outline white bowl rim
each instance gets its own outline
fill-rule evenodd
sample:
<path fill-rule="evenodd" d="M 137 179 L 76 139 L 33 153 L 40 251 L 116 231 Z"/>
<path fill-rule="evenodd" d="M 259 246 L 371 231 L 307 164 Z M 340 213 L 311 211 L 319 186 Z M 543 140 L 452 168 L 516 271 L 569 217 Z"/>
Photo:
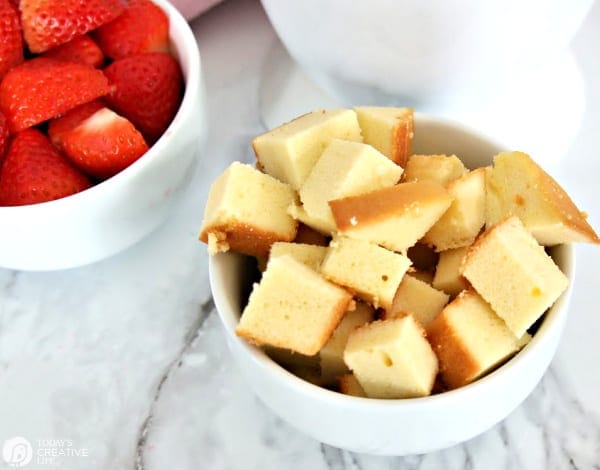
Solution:
<path fill-rule="evenodd" d="M 238 320 L 234 311 L 222 312 L 223 307 L 227 304 L 224 290 L 216 287 L 216 259 L 221 256 L 231 256 L 227 253 L 209 255 L 209 280 L 217 313 L 225 328 L 228 341 L 235 341 L 260 369 L 284 385 L 307 397 L 337 406 L 345 406 L 367 411 L 375 408 L 385 410 L 393 409 L 400 411 L 404 409 L 413 411 L 431 407 L 446 407 L 487 390 L 495 388 L 497 383 L 512 369 L 532 358 L 538 345 L 549 340 L 546 331 L 560 326 L 568 313 L 568 306 L 575 278 L 575 251 L 571 243 L 554 247 L 561 250 L 563 260 L 563 271 L 569 280 L 568 287 L 550 309 L 530 343 L 504 364 L 483 377 L 465 386 L 438 394 L 416 398 L 392 399 L 383 399 L 359 397 L 342 394 L 308 382 L 285 369 L 258 347 L 250 344 L 235 334 L 235 330 Z M 416 122 L 426 120 L 432 123 L 445 125 L 470 134 L 500 148 L 505 147 L 472 128 L 452 120 L 422 113 L 415 113 Z"/>
<path fill-rule="evenodd" d="M 113 176 L 90 187 L 80 192 L 54 200 L 39 203 L 15 206 L 0 206 L 0 215 L 20 212 L 22 216 L 26 216 L 27 212 L 32 213 L 42 210 L 59 210 L 66 209 L 75 204 L 84 204 L 87 199 L 93 198 L 101 191 L 110 191 L 111 187 L 123 184 L 131 175 L 141 172 L 145 166 L 151 164 L 156 155 L 160 155 L 165 147 L 169 144 L 168 139 L 172 138 L 174 123 L 185 122 L 187 116 L 193 113 L 194 107 L 198 100 L 201 91 L 199 86 L 189 86 L 189 84 L 201 84 L 201 78 L 202 63 L 197 43 L 190 26 L 178 10 L 168 0 L 152 0 L 168 13 L 170 24 L 169 36 L 172 40 L 175 29 L 183 37 L 183 43 L 189 46 L 189 52 L 186 48 L 189 57 L 187 74 L 184 70 L 185 90 L 178 110 L 168 127 L 158 140 L 150 147 L 146 153 L 130 165 Z"/>

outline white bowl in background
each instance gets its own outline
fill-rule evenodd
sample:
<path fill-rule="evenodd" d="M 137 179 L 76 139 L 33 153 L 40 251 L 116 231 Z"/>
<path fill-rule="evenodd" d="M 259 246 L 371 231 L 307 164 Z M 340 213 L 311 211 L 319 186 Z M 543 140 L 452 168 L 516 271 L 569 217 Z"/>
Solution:
<path fill-rule="evenodd" d="M 58 200 L 26 206 L 0 207 L 0 266 L 20 270 L 53 270 L 77 267 L 106 258 L 134 244 L 158 227 L 165 219 L 190 180 L 198 153 L 206 136 L 206 107 L 200 57 L 197 42 L 187 22 L 167 0 L 152 0 L 167 13 L 170 23 L 170 38 L 173 52 L 181 66 L 185 83 L 185 93 L 177 114 L 161 138 L 138 160 L 116 175 L 84 191 Z"/>
<path fill-rule="evenodd" d="M 229 349 L 241 372 L 260 399 L 279 416 L 296 428 L 317 440 L 327 444 L 357 452 L 385 455 L 404 455 L 425 453 L 448 447 L 467 440 L 485 431 L 503 419 L 530 394 L 548 367 L 555 353 L 565 324 L 574 276 L 574 251 L 569 244 L 551 249 L 554 260 L 570 280 L 570 287 L 549 310 L 531 342 L 513 358 L 495 371 L 471 384 L 455 390 L 424 398 L 389 400 L 352 397 L 321 388 L 299 378 L 278 365 L 261 350 L 235 335 L 235 330 L 254 277 L 255 265 L 244 256 L 234 253 L 222 253 L 210 258 L 209 263 L 211 289 L 220 318 L 224 326 Z M 454 153 L 470 168 L 489 164 L 495 154 L 506 149 L 488 138 L 461 125 L 431 116 L 416 114 L 414 152 L 427 154 Z"/>

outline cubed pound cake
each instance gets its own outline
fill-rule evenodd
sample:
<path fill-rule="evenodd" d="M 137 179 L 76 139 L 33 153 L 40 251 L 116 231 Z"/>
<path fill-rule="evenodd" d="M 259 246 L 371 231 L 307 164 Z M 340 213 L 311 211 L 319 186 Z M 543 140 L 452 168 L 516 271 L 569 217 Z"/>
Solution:
<path fill-rule="evenodd" d="M 327 247 L 300 243 L 280 242 L 275 242 L 271 247 L 269 258 L 273 258 L 279 256 L 288 255 L 316 271 L 320 271 L 320 266 L 327 252 Z"/>
<path fill-rule="evenodd" d="M 339 285 L 344 286 L 356 293 L 358 297 L 368 302 L 376 308 L 381 307 L 387 310 L 391 308 L 395 293 L 403 277 L 410 266 L 411 262 L 406 256 L 388 250 L 379 246 L 363 240 L 357 240 L 344 237 L 336 237 L 331 242 L 326 256 L 321 265 L 321 272 L 326 278 Z"/>
<path fill-rule="evenodd" d="M 468 290 L 463 292 L 450 303 L 444 309 L 426 328 L 428 339 L 439 360 L 440 374 L 445 384 L 450 388 L 456 388 L 467 384 L 482 376 L 502 363 L 516 352 L 519 348 L 518 339 L 507 327 L 503 320 L 499 318 L 485 301 L 473 290 Z"/>
<path fill-rule="evenodd" d="M 468 250 L 462 266 L 462 274 L 479 294 L 489 303 L 494 311 L 502 318 L 513 333 L 520 338 L 526 331 L 558 298 L 567 288 L 569 281 L 550 257 L 525 227 L 518 217 L 511 216 L 486 231 Z"/>
<path fill-rule="evenodd" d="M 468 284 L 461 273 L 462 264 L 469 247 L 463 247 L 445 251 L 440 254 L 438 263 L 435 270 L 435 274 L 432 283 L 435 288 L 441 290 L 454 297 L 468 287 Z"/>
<path fill-rule="evenodd" d="M 438 371 L 438 363 L 437 358 L 426 338 L 423 327 L 409 314 L 402 318 L 376 321 L 355 329 L 348 338 L 344 354 L 344 360 L 369 398 L 403 398 L 422 397 L 430 394 Z"/>
<path fill-rule="evenodd" d="M 364 390 L 358 381 L 353 374 L 345 374 L 339 378 L 339 391 L 344 394 L 347 395 L 359 397 L 366 397 Z"/>
<path fill-rule="evenodd" d="M 405 253 L 434 225 L 450 206 L 454 198 L 440 184 L 429 181 L 421 181 L 401 184 L 359 195 L 333 200 L 329 202 L 339 232 L 348 237 L 370 241 L 394 251 Z"/>
<path fill-rule="evenodd" d="M 200 240 L 208 244 L 210 254 L 232 250 L 245 254 L 260 257 L 268 255 L 270 247 L 275 241 L 292 241 L 296 235 L 297 223 L 287 212 L 289 206 L 295 202 L 296 194 L 291 187 L 249 165 L 234 162 L 215 180 L 211 186 L 200 231 Z"/>
<path fill-rule="evenodd" d="M 412 155 L 408 158 L 403 175 L 403 182 L 426 181 L 434 181 L 446 187 L 452 181 L 460 177 L 465 174 L 467 170 L 461 160 L 455 155 L 422 155 Z"/>
<path fill-rule="evenodd" d="M 402 174 L 402 168 L 391 161 L 373 147 L 362 143 L 333 139 L 317 161 L 300 189 L 299 194 L 304 210 L 309 217 L 308 222 L 316 220 L 316 227 L 329 233 L 335 232 L 336 228 L 328 201 L 332 199 L 361 194 L 373 190 L 392 186 L 398 182 Z"/>
<path fill-rule="evenodd" d="M 486 188 L 487 193 L 486 208 L 486 226 L 490 226 L 511 215 L 517 215 L 540 244 L 547 246 L 565 243 L 580 242 L 600 243 L 600 239 L 586 220 L 586 216 L 580 211 L 562 187 L 527 154 L 520 152 L 504 152 L 495 156 L 493 168 L 487 169 Z"/>
<path fill-rule="evenodd" d="M 447 294 L 414 277 L 410 274 L 406 274 L 403 278 L 395 295 L 391 309 L 385 313 L 384 318 L 395 318 L 403 316 L 407 314 L 412 314 L 421 325 L 426 326 L 443 308 L 448 303 L 449 297 Z"/>
<path fill-rule="evenodd" d="M 255 284 L 236 330 L 238 335 L 257 345 L 267 345 L 286 349 L 310 356 L 316 354 L 328 340 L 348 308 L 352 296 L 342 288 L 326 280 L 317 272 L 288 255 L 271 258 L 259 283 Z"/>
<path fill-rule="evenodd" d="M 422 242 L 433 245 L 438 251 L 442 251 L 471 245 L 485 224 L 485 201 L 486 197 L 485 188 L 485 168 L 478 168 L 452 181 L 447 185 L 447 189 L 454 199 L 449 208 L 424 236 Z"/>
<path fill-rule="evenodd" d="M 371 145 L 387 157 L 400 166 L 404 167 L 408 157 L 412 152 L 412 143 L 414 135 L 414 112 L 412 108 L 374 107 L 354 107 L 357 115 L 363 138 L 365 143 Z"/>
<path fill-rule="evenodd" d="M 333 138 L 361 142 L 362 138 L 355 111 L 348 109 L 335 109 L 333 110 L 317 110 L 299 117 L 255 138 L 252 144 L 259 165 L 263 168 L 265 172 L 290 185 L 296 190 L 300 188 L 325 148 Z"/>
<path fill-rule="evenodd" d="M 363 302 L 357 302 L 354 309 L 347 311 L 329 340 L 319 352 L 320 366 L 321 374 L 324 382 L 332 384 L 336 383 L 339 377 L 349 372 L 343 358 L 343 355 L 347 340 L 349 336 L 355 328 L 373 320 L 375 312 L 371 306 Z"/>

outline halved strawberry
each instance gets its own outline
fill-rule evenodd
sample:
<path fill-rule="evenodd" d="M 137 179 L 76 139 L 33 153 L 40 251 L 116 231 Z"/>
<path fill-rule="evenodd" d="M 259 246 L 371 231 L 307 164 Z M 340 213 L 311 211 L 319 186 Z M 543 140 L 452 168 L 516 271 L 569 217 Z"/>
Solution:
<path fill-rule="evenodd" d="M 9 134 L 8 125 L 4 115 L 0 110 L 0 170 L 7 149 L 9 138 Z"/>
<path fill-rule="evenodd" d="M 22 34 L 18 14 L 13 5 L 7 0 L 0 0 L 0 81 L 10 69 L 24 61 Z"/>
<path fill-rule="evenodd" d="M 99 99 L 97 99 L 74 108 L 63 115 L 49 121 L 48 128 L 48 134 L 51 141 L 59 150 L 64 151 L 62 143 L 63 137 L 64 134 L 71 131 L 96 112 L 105 107 L 105 104 Z"/>
<path fill-rule="evenodd" d="M 66 160 L 51 143 L 46 136 L 36 129 L 27 129 L 16 134 L 12 140 L 0 174 L 0 205 L 5 206 L 26 205 L 58 199 L 78 192 L 90 187 L 91 183 L 89 179 Z"/>
<path fill-rule="evenodd" d="M 177 61 L 167 53 L 151 53 L 127 57 L 116 61 L 106 68 L 104 72 L 115 87 L 114 92 L 104 97 L 110 107 L 128 119 L 152 142 L 162 135 L 178 110 L 182 98 L 183 86 L 183 77 Z"/>
<path fill-rule="evenodd" d="M 25 62 L 9 71 L 0 85 L 0 109 L 5 115 L 8 120 L 10 132 L 16 132 L 35 125 L 66 112 L 79 105 L 93 100 L 110 92 L 111 86 L 102 71 L 80 64 L 39 57 Z"/>
<path fill-rule="evenodd" d="M 89 35 L 83 35 L 75 38 L 68 42 L 51 49 L 42 54 L 43 57 L 72 62 L 79 63 L 93 67 L 100 67 L 104 61 L 104 56 L 99 46 L 93 41 Z"/>
<path fill-rule="evenodd" d="M 165 13 L 157 6 L 149 0 L 128 0 L 124 11 L 119 17 L 97 29 L 94 33 L 97 41 L 106 56 L 116 59 L 140 53 L 157 52 L 167 52 L 169 48 L 169 20 Z"/>
<path fill-rule="evenodd" d="M 131 164 L 147 151 L 148 147 L 142 136 L 128 120 L 104 106 L 71 130 L 64 130 L 61 135 L 61 147 L 74 164 L 88 174 L 100 179 L 105 179 L 119 172 Z M 72 118 L 66 115 L 65 120 Z"/>
<path fill-rule="evenodd" d="M 33 53 L 43 52 L 55 46 L 66 43 L 75 37 L 82 35 L 114 19 L 123 12 L 123 6 L 120 0 L 20 0 L 21 20 L 25 41 Z"/>

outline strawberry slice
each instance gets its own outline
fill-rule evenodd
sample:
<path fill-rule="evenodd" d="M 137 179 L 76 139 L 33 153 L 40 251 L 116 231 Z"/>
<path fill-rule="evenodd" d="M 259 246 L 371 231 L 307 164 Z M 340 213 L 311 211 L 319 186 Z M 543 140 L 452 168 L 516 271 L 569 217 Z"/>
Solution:
<path fill-rule="evenodd" d="M 182 98 L 183 88 L 183 77 L 177 61 L 170 54 L 160 53 L 152 53 L 132 56 L 115 61 L 104 70 L 105 74 L 115 87 L 115 91 L 104 98 L 110 107 L 131 121 L 150 142 L 156 141 L 166 129 L 176 113 Z"/>
<path fill-rule="evenodd" d="M 122 13 L 124 8 L 120 0 L 21 0 L 20 5 L 22 27 L 25 41 L 32 53 L 41 53 L 53 47 L 67 42 L 76 37 L 84 34 L 114 19 Z"/>
<path fill-rule="evenodd" d="M 83 65 L 39 57 L 25 62 L 9 71 L 0 85 L 0 109 L 5 115 L 8 120 L 10 131 L 14 133 L 59 115 L 81 104 L 88 102 L 106 94 L 111 91 L 110 84 L 102 71 Z"/>
<path fill-rule="evenodd" d="M 7 121 L 3 113 L 0 111 L 0 169 L 7 149 L 9 138 L 9 133 Z"/>
<path fill-rule="evenodd" d="M 7 0 L 0 0 L 0 81 L 10 69 L 19 64 L 24 60 L 21 28 L 17 12 L 13 5 Z"/>
<path fill-rule="evenodd" d="M 51 58 L 65 61 L 79 63 L 97 68 L 103 64 L 104 60 L 104 56 L 99 46 L 87 35 L 79 36 L 64 44 L 55 47 L 42 54 L 43 57 Z"/>
<path fill-rule="evenodd" d="M 67 128 L 73 124 L 77 116 L 67 114 L 54 123 L 54 135 L 56 136 L 56 128 L 62 128 L 62 132 L 59 132 L 61 147 L 74 164 L 85 172 L 100 179 L 105 179 L 121 171 L 135 161 L 149 149 L 140 132 L 127 119 L 104 107 L 84 119 L 80 123 L 71 129 Z M 82 115 L 82 109 L 74 110 L 74 114 Z"/>
<path fill-rule="evenodd" d="M 104 103 L 101 100 L 97 99 L 74 108 L 63 115 L 50 121 L 48 127 L 48 134 L 52 143 L 61 151 L 65 152 L 62 143 L 64 134 L 71 131 L 81 124 L 85 120 L 96 112 L 105 107 Z"/>
<path fill-rule="evenodd" d="M 135 54 L 153 52 L 169 52 L 169 20 L 165 13 L 157 6 L 149 0 L 127 0 L 125 11 L 119 17 L 97 29 L 94 35 L 105 55 L 113 59 L 118 59 Z"/>
<path fill-rule="evenodd" d="M 0 177 L 0 205 L 5 206 L 25 205 L 43 202 L 61 198 L 78 192 L 90 187 L 91 183 L 87 177 L 71 165 L 58 151 L 51 143 L 46 136 L 36 129 L 27 129 L 14 136 L 5 159 Z"/>

